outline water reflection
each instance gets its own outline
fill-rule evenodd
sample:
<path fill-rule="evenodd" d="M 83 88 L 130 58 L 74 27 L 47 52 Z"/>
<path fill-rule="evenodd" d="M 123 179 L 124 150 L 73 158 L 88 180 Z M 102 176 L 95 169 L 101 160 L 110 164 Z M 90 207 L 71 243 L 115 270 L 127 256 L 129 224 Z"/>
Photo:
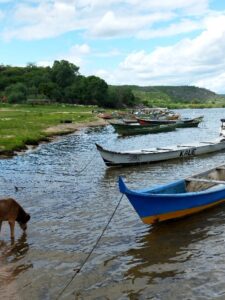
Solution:
<path fill-rule="evenodd" d="M 180 114 L 190 117 L 204 114 L 206 128 L 186 128 L 162 134 L 129 137 L 120 139 L 111 126 L 86 129 L 61 138 L 49 144 L 44 144 L 27 154 L 0 161 L 0 183 L 1 195 L 15 197 L 27 211 L 31 213 L 32 221 L 28 226 L 29 238 L 22 236 L 12 245 L 8 242 L 0 241 L 0 293 L 2 297 L 3 287 L 7 285 L 7 280 L 24 287 L 21 292 L 25 299 L 37 298 L 41 299 L 54 298 L 70 279 L 73 274 L 73 269 L 80 266 L 92 248 L 113 211 L 121 196 L 118 190 L 117 180 L 119 175 L 125 176 L 128 186 L 135 189 L 164 183 L 196 173 L 208 168 L 224 163 L 224 152 L 219 152 L 214 154 L 181 161 L 171 161 L 155 164 L 109 169 L 105 166 L 94 144 L 99 143 L 110 149 L 121 150 L 165 146 L 173 144 L 207 140 L 218 137 L 220 119 L 225 113 L 225 109 L 207 110 L 183 110 Z M 120 206 L 99 246 L 90 258 L 82 273 L 78 276 L 71 286 L 72 291 L 80 289 L 84 299 L 111 299 L 146 299 L 154 295 L 155 299 L 163 299 L 161 292 L 165 291 L 164 299 L 188 299 L 183 296 L 189 290 L 195 290 L 198 297 L 203 289 L 210 299 L 210 285 L 207 292 L 208 276 L 218 293 L 224 293 L 225 261 L 225 230 L 223 206 L 173 223 L 163 224 L 156 228 L 144 226 L 125 197 Z M 165 295 L 173 285 L 176 295 Z M 176 285 L 176 279 L 184 285 Z M 31 282 L 27 288 L 27 282 Z M 193 299 L 191 294 L 189 299 Z"/>
<path fill-rule="evenodd" d="M 32 267 L 32 263 L 24 262 L 23 259 L 26 255 L 29 249 L 29 245 L 27 241 L 27 237 L 25 233 L 23 233 L 16 241 L 12 240 L 9 242 L 5 242 L 7 241 L 0 240 L 0 290 L 1 292 L 1 287 L 5 288 L 1 286 L 6 283 L 8 284 L 16 278 L 17 278 L 19 274 L 27 270 Z"/>
<path fill-rule="evenodd" d="M 165 222 L 157 226 L 151 226 L 148 232 L 136 240 L 137 244 L 137 247 L 126 251 L 123 255 L 131 257 L 130 263 L 131 267 L 126 271 L 125 275 L 128 279 L 147 278 L 148 284 L 153 283 L 160 278 L 162 279 L 169 278 L 182 278 L 187 271 L 185 266 L 189 265 L 192 260 L 200 258 L 207 250 L 201 246 L 210 238 L 220 236 L 225 234 L 221 232 L 221 228 L 225 227 L 225 205 L 221 205 L 207 211 L 178 220 Z M 221 251 L 220 246 L 218 249 L 216 244 L 213 250 L 207 249 L 209 255 L 219 254 Z"/>

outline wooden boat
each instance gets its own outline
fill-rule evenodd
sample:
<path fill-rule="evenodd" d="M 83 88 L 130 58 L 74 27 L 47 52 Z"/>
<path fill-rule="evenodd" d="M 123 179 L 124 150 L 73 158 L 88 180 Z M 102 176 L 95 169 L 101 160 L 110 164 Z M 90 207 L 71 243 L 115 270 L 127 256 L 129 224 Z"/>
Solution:
<path fill-rule="evenodd" d="M 225 119 L 221 119 L 222 124 L 221 125 L 220 132 L 220 136 L 224 137 L 225 139 Z"/>
<path fill-rule="evenodd" d="M 200 117 L 192 118 L 185 118 L 176 120 L 160 119 L 139 118 L 137 118 L 137 121 L 142 125 L 150 125 L 169 124 L 176 124 L 178 128 L 187 127 L 197 127 L 202 120 L 203 120 L 203 116 L 198 116 Z"/>
<path fill-rule="evenodd" d="M 123 123 L 128 124 L 138 124 L 138 123 L 137 119 L 133 118 L 127 119 L 123 118 L 122 121 Z"/>
<path fill-rule="evenodd" d="M 97 116 L 97 117 L 108 120 L 108 119 L 112 119 L 113 117 L 113 115 L 108 113 L 99 113 Z"/>
<path fill-rule="evenodd" d="M 186 179 L 179 180 L 169 184 L 141 190 L 129 190 L 121 176 L 119 179 L 119 188 L 121 193 L 125 194 L 137 213 L 144 223 L 148 224 L 152 224 L 172 219 L 176 219 L 202 211 L 211 207 L 225 202 L 225 165 L 223 165 L 207 171 L 193 176 Z"/>
<path fill-rule="evenodd" d="M 100 153 L 102 158 L 107 166 L 123 166 L 135 164 L 150 163 L 156 162 L 173 159 L 182 159 L 214 152 L 219 151 L 225 149 L 225 140 L 216 139 L 212 141 L 204 141 L 196 143 L 189 143 L 181 145 L 162 147 L 143 149 L 128 151 L 114 151 L 105 149 L 101 146 L 97 144 L 95 145 Z"/>
<path fill-rule="evenodd" d="M 155 125 L 153 126 L 149 125 L 143 126 L 137 123 L 125 124 L 127 123 L 121 122 L 115 122 L 109 121 L 110 125 L 112 125 L 117 133 L 121 135 L 130 135 L 143 134 L 156 133 L 172 131 L 176 129 L 176 124 Z"/>

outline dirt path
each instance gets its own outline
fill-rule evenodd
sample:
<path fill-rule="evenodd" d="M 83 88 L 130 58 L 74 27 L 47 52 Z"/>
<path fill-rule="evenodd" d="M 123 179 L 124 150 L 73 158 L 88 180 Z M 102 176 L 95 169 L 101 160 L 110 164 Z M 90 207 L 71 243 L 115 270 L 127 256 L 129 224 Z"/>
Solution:
<path fill-rule="evenodd" d="M 103 119 L 99 119 L 99 120 L 91 122 L 81 123 L 76 123 L 60 124 L 47 128 L 44 132 L 55 135 L 59 135 L 65 133 L 71 133 L 82 128 L 88 127 L 99 126 L 107 125 L 108 123 Z"/>

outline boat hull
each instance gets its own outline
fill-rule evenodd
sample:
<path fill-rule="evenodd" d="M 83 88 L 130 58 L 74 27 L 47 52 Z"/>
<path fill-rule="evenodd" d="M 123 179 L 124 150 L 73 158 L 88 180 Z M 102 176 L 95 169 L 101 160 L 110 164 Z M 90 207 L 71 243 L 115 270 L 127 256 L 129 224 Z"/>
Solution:
<path fill-rule="evenodd" d="M 174 146 L 163 148 L 158 148 L 146 149 L 134 151 L 120 152 L 112 151 L 105 149 L 101 146 L 97 144 L 95 145 L 100 153 L 102 158 L 107 166 L 116 166 L 118 165 L 123 166 L 135 164 L 153 163 L 173 159 L 181 159 L 188 158 L 209 153 L 220 151 L 225 149 L 225 141 L 220 141 L 213 143 L 207 143 L 200 145 L 186 147 L 182 147 Z"/>
<path fill-rule="evenodd" d="M 176 124 L 155 125 L 152 126 L 150 125 L 143 126 L 139 124 L 133 123 L 135 124 L 127 124 L 110 122 L 110 123 L 114 128 L 117 133 L 124 136 L 127 135 L 149 134 L 161 133 L 162 132 L 167 132 L 175 130 L 177 128 Z"/>
<path fill-rule="evenodd" d="M 170 220 L 181 218 L 198 213 L 204 210 L 209 209 L 214 206 L 221 204 L 225 202 L 225 199 L 223 199 L 214 202 L 210 204 L 204 205 L 197 207 L 191 208 L 173 212 L 162 214 L 141 218 L 144 224 L 153 224 Z"/>
<path fill-rule="evenodd" d="M 178 128 L 196 127 L 198 127 L 199 123 L 202 122 L 203 118 L 202 116 L 200 117 L 199 117 L 191 119 L 170 120 L 163 120 L 145 119 L 137 118 L 137 119 L 139 123 L 140 124 L 144 126 L 145 125 L 154 125 L 171 124 L 176 124 Z"/>
<path fill-rule="evenodd" d="M 197 192 L 191 192 L 189 193 L 185 191 L 186 185 L 185 179 L 167 185 L 146 190 L 142 190 L 134 191 L 127 188 L 121 177 L 119 179 L 119 188 L 121 193 L 125 194 L 133 207 L 143 222 L 147 224 L 151 224 L 179 218 L 194 214 L 225 202 L 225 183 L 219 188 L 215 190 L 209 190 Z"/>

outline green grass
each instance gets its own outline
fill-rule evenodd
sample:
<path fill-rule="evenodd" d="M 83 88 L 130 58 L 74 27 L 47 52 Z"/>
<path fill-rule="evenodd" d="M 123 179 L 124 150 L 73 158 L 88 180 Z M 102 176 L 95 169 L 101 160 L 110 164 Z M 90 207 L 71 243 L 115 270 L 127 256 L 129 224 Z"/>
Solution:
<path fill-rule="evenodd" d="M 34 106 L 30 105 L 18 105 L 0 104 L 0 153 L 10 154 L 14 151 L 24 149 L 27 144 L 35 145 L 42 140 L 48 140 L 50 134 L 43 131 L 47 128 L 53 126 L 63 123 L 67 120 L 72 121 L 72 123 L 84 123 L 97 120 L 96 116 L 92 114 L 93 106 L 77 106 L 60 104 L 58 105 L 38 105 Z"/>

